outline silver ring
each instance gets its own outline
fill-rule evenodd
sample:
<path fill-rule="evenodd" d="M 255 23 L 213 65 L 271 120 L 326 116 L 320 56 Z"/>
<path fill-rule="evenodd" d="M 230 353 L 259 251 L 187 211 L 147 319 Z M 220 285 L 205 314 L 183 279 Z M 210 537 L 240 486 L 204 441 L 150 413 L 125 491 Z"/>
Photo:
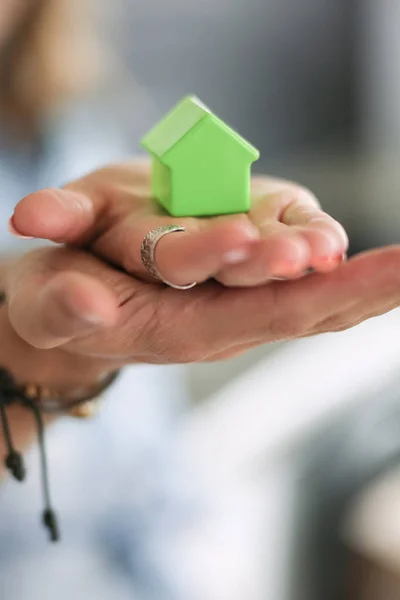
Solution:
<path fill-rule="evenodd" d="M 170 233 L 179 232 L 185 232 L 185 227 L 177 225 L 167 225 L 165 226 L 161 226 L 150 231 L 145 237 L 141 245 L 141 259 L 144 266 L 150 275 L 154 278 L 160 281 L 171 288 L 179 290 L 187 290 L 192 288 L 198 284 L 194 282 L 188 285 L 182 286 L 176 285 L 170 282 L 163 277 L 156 266 L 155 255 L 155 251 L 157 244 L 161 238 Z"/>

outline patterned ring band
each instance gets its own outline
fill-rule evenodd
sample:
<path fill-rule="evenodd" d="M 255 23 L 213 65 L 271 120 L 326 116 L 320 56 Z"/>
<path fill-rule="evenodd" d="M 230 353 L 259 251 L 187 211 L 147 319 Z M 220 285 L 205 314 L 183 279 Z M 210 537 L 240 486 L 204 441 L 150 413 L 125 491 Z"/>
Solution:
<path fill-rule="evenodd" d="M 155 255 L 155 251 L 157 244 L 161 238 L 170 233 L 181 232 L 185 232 L 185 227 L 176 225 L 165 225 L 151 230 L 145 237 L 141 245 L 141 259 L 144 266 L 150 275 L 173 289 L 182 290 L 187 290 L 192 288 L 197 285 L 197 281 L 188 285 L 182 286 L 176 285 L 170 282 L 163 277 L 156 266 Z"/>

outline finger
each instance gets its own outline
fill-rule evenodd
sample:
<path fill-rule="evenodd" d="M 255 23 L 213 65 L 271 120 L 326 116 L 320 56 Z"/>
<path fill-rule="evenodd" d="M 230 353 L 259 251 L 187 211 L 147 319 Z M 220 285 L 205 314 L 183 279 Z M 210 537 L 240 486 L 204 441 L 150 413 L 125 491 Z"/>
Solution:
<path fill-rule="evenodd" d="M 319 333 L 324 332 L 339 332 L 356 326 L 367 320 L 384 314 L 393 310 L 399 306 L 398 300 L 392 301 L 388 300 L 387 303 L 380 302 L 369 309 L 360 312 L 359 306 L 354 307 L 346 311 L 330 317 L 317 325 Z M 305 335 L 308 337 L 315 335 L 314 331 L 312 330 Z"/>
<path fill-rule="evenodd" d="M 117 304 L 116 299 L 112 291 L 93 277 L 76 272 L 61 272 L 43 282 L 42 277 L 38 277 L 31 271 L 29 277 L 23 277 L 14 281 L 9 290 L 9 310 L 10 320 L 15 330 L 20 337 L 33 346 L 42 349 L 54 348 L 92 332 L 105 330 L 116 322 L 117 316 Z"/>
<path fill-rule="evenodd" d="M 341 262 L 341 258 L 346 252 L 348 248 L 348 237 L 342 225 L 318 208 L 305 206 L 300 202 L 293 202 L 283 213 L 281 219 L 283 223 L 299 232 L 308 243 L 310 248 L 310 267 L 315 270 L 321 272 L 328 272 L 336 267 Z"/>
<path fill-rule="evenodd" d="M 82 244 L 101 231 L 102 226 L 99 220 L 98 215 L 105 206 L 99 201 L 96 205 L 87 195 L 66 190 L 46 189 L 31 194 L 22 199 L 16 206 L 10 220 L 9 229 L 15 235 L 23 237 L 39 238 L 61 243 Z"/>
<path fill-rule="evenodd" d="M 162 239 L 158 250 L 165 246 L 166 252 L 158 252 L 162 275 L 171 282 L 180 285 L 196 280 L 201 281 L 221 270 L 218 279 L 228 285 L 260 285 L 271 277 L 298 277 L 310 266 L 326 272 L 336 266 L 338 256 L 324 255 L 316 263 L 310 255 L 315 247 L 332 237 L 329 227 L 312 226 L 313 230 L 303 237 L 292 227 L 290 233 L 283 229 L 281 238 L 274 232 L 272 240 L 270 232 L 275 220 L 285 211 L 289 220 L 294 205 L 314 207 L 319 205 L 310 192 L 292 184 L 264 178 L 253 182 L 254 205 L 251 212 L 252 218 L 262 231 L 265 241 L 265 245 L 254 249 L 254 254 L 249 253 L 248 260 L 245 265 L 246 251 L 243 247 L 246 235 L 240 239 L 232 231 L 233 239 L 221 232 L 214 248 L 214 239 L 211 235 L 211 246 L 207 235 L 193 240 L 193 244 L 187 248 L 183 241 L 172 243 L 170 235 Z M 135 225 L 140 215 L 148 215 L 152 210 L 148 187 L 148 176 L 137 177 L 141 170 L 123 167 L 105 169 L 96 173 L 98 188 L 101 177 L 117 177 L 112 186 L 112 193 L 98 193 L 98 189 L 90 185 L 90 178 L 75 183 L 66 190 L 46 190 L 28 196 L 17 205 L 11 224 L 14 229 L 24 236 L 41 237 L 64 243 L 88 244 L 95 239 L 94 249 L 102 256 L 140 276 L 144 276 L 145 272 L 138 257 L 138 249 L 145 234 L 152 228 L 171 223 L 170 218 L 153 216 L 148 222 L 147 232 Z M 177 220 L 194 233 L 199 226 L 211 221 Z M 124 226 L 124 215 L 134 213 L 129 226 Z M 228 269 L 229 265 L 241 263 L 243 268 Z M 141 239 L 131 243 L 139 230 Z M 173 248 L 177 249 L 178 257 L 173 257 Z M 132 181 L 137 181 L 136 186 L 132 186 Z M 241 222 L 237 218 L 232 224 Z M 112 226 L 117 220 L 118 226 Z"/>
<path fill-rule="evenodd" d="M 262 287 L 244 290 L 227 290 L 223 293 L 217 289 L 204 299 L 202 305 L 197 301 L 197 312 L 190 325 L 193 337 L 203 343 L 203 349 L 208 348 L 208 356 L 240 344 L 263 343 L 303 336 L 308 334 L 326 331 L 324 324 L 331 317 L 342 318 L 342 327 L 351 326 L 354 321 L 354 313 L 360 316 L 361 320 L 371 317 L 371 308 L 374 314 L 380 314 L 400 304 L 400 247 L 392 247 L 363 254 L 353 259 L 334 272 L 327 275 L 316 275 L 293 282 L 277 283 Z M 175 319 L 182 320 L 184 313 L 180 312 Z M 186 323 L 184 327 L 187 331 L 190 324 Z"/>
<path fill-rule="evenodd" d="M 294 184 L 262 178 L 254 180 L 252 192 L 253 202 L 249 217 L 260 231 L 262 241 L 247 262 L 232 268 L 226 267 L 218 274 L 217 279 L 226 286 L 247 286 L 262 285 L 272 279 L 288 279 L 300 277 L 311 269 L 326 272 L 338 267 L 347 248 L 347 237 L 342 227 L 320 210 L 318 201 L 310 191 Z"/>
<path fill-rule="evenodd" d="M 155 263 L 158 270 L 165 279 L 177 285 L 184 285 L 194 281 L 201 282 L 210 278 L 225 265 L 236 264 L 246 261 L 250 255 L 253 247 L 259 238 L 259 231 L 242 216 L 236 216 L 211 220 L 179 219 L 172 222 L 170 218 L 150 216 L 136 219 L 131 218 L 118 225 L 118 234 L 113 229 L 103 236 L 93 247 L 102 255 L 106 253 L 112 261 L 121 264 L 126 271 L 142 278 L 147 278 L 148 274 L 142 262 L 141 253 L 141 244 L 147 234 L 154 229 L 164 225 L 181 224 L 187 229 L 183 232 L 176 232 L 163 236 L 156 245 L 155 254 Z"/>
<path fill-rule="evenodd" d="M 10 225 L 21 234 L 49 239 L 57 242 L 81 244 L 88 243 L 88 232 L 92 230 L 92 239 L 91 248 L 98 254 L 136 276 L 147 277 L 147 273 L 141 261 L 140 250 L 143 239 L 150 231 L 161 226 L 174 224 L 183 225 L 187 230 L 178 234 L 164 236 L 157 245 L 156 255 L 157 267 L 164 278 L 176 285 L 183 285 L 196 281 L 201 282 L 212 276 L 225 265 L 238 263 L 247 259 L 250 253 L 250 246 L 259 236 L 257 229 L 241 216 L 237 216 L 214 220 L 172 219 L 170 217 L 135 213 L 126 218 L 100 223 L 98 213 L 106 211 L 105 207 L 88 197 L 68 190 L 45 190 L 26 197 L 17 205 Z"/>
<path fill-rule="evenodd" d="M 263 196 L 260 188 L 250 215 L 252 221 L 264 231 L 268 240 L 269 229 L 274 223 L 278 222 L 287 226 L 286 235 L 298 234 L 308 243 L 310 254 L 310 263 L 308 267 L 318 271 L 326 272 L 336 267 L 341 262 L 337 260 L 348 250 L 348 237 L 343 227 L 331 217 L 322 211 L 318 201 L 312 192 L 300 186 L 286 183 L 286 187 L 272 195 Z"/>
<path fill-rule="evenodd" d="M 362 320 L 387 311 L 400 304 L 400 275 L 397 265 L 400 259 L 400 246 L 364 253 L 354 258 L 335 271 L 325 276 L 317 275 L 295 282 L 284 284 L 287 290 L 277 287 L 276 296 L 279 309 L 276 314 L 275 326 L 279 323 L 285 337 L 293 338 L 310 333 L 321 333 L 328 330 L 323 324 L 334 316 L 342 320 L 342 328 L 352 327 L 354 321 L 353 317 L 354 313 Z M 287 315 L 285 323 L 285 311 Z"/>
<path fill-rule="evenodd" d="M 310 262 L 310 249 L 306 240 L 295 231 L 290 231 L 286 225 L 278 222 L 271 222 L 259 226 L 261 238 L 260 242 L 252 248 L 251 253 L 247 261 L 232 266 L 227 264 L 217 275 L 216 279 L 225 285 L 231 287 L 250 287 L 262 285 L 271 280 L 285 278 L 292 278 L 300 276 L 308 269 Z"/>
<path fill-rule="evenodd" d="M 47 239 L 56 242 L 74 244 L 88 243 L 120 220 L 131 214 L 146 216 L 163 214 L 162 209 L 152 201 L 150 186 L 150 164 L 136 160 L 130 163 L 109 166 L 69 184 L 62 189 L 45 189 L 28 195 L 16 205 L 11 221 L 11 226 L 14 232 L 22 236 Z M 265 194 L 266 186 L 270 193 L 275 189 L 279 189 L 287 183 L 265 178 L 253 181 L 254 195 L 256 197 L 259 184 Z"/>
<path fill-rule="evenodd" d="M 61 189 L 45 189 L 28 195 L 16 205 L 10 224 L 12 230 L 19 235 L 50 240 L 55 242 L 79 245 L 88 244 L 118 220 L 133 212 L 141 213 L 152 211 L 152 206 L 149 181 L 149 163 L 136 161 L 130 163 L 108 166 L 69 184 Z"/>

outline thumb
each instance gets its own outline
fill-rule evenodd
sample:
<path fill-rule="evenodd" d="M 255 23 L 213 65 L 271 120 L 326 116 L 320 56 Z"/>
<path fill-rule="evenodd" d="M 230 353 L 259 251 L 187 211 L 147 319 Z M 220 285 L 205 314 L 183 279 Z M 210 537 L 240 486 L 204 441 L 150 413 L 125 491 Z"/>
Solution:
<path fill-rule="evenodd" d="M 64 189 L 45 189 L 28 195 L 17 204 L 9 223 L 9 230 L 15 235 L 22 237 L 29 237 L 47 239 L 56 242 L 79 244 L 86 242 L 93 234 L 98 232 L 100 226 L 99 219 L 99 214 L 103 208 L 103 204 L 93 202 L 90 197 L 84 194 Z"/>
<path fill-rule="evenodd" d="M 19 336 L 31 345 L 40 349 L 48 349 L 60 346 L 74 339 L 114 325 L 117 319 L 117 302 L 112 291 L 92 276 L 73 271 L 58 273 L 46 282 L 36 280 L 25 281 L 9 292 L 9 317 L 12 325 Z"/>

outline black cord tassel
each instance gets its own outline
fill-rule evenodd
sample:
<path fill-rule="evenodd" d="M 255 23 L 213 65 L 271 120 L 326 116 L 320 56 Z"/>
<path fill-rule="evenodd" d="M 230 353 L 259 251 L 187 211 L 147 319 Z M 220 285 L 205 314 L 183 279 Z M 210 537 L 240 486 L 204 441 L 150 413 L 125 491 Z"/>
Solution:
<path fill-rule="evenodd" d="M 19 481 L 24 481 L 26 473 L 22 455 L 15 450 L 13 444 L 7 415 L 6 406 L 13 402 L 12 397 L 13 391 L 15 387 L 15 383 L 9 374 L 5 369 L 0 369 L 0 412 L 3 434 L 7 447 L 8 453 L 5 459 L 4 464 L 13 476 L 13 477 Z"/>
<path fill-rule="evenodd" d="M 41 464 L 42 489 L 45 506 L 42 517 L 42 522 L 48 530 L 50 535 L 50 540 L 53 542 L 59 541 L 60 537 L 58 524 L 56 515 L 51 505 L 49 480 L 48 479 L 48 470 L 46 449 L 45 445 L 44 426 L 42 416 L 40 411 L 36 404 L 29 398 L 22 393 L 20 396 L 20 401 L 28 408 L 32 411 L 36 422 L 38 436 Z"/>
<path fill-rule="evenodd" d="M 42 517 L 43 523 L 48 530 L 50 535 L 50 540 L 53 542 L 57 542 L 60 538 L 58 524 L 56 515 L 52 509 L 47 508 L 43 511 L 43 515 Z"/>
<path fill-rule="evenodd" d="M 15 451 L 10 451 L 5 460 L 5 465 L 10 472 L 17 481 L 24 482 L 26 475 L 26 471 L 22 455 Z"/>
<path fill-rule="evenodd" d="M 25 395 L 5 369 L 0 368 L 0 416 L 3 434 L 7 447 L 8 452 L 5 461 L 5 466 L 19 482 L 25 480 L 25 468 L 22 455 L 14 449 L 7 413 L 7 407 L 17 402 L 28 409 L 32 411 L 36 423 L 39 445 L 41 465 L 42 489 L 44 502 L 44 510 L 42 516 L 42 522 L 49 532 L 51 542 L 59 541 L 60 537 L 56 514 L 51 506 L 46 449 L 45 444 L 44 425 L 41 413 L 35 402 Z"/>
<path fill-rule="evenodd" d="M 15 479 L 22 482 L 25 478 L 26 472 L 22 455 L 15 450 L 13 446 L 6 409 L 4 403 L 0 401 L 0 411 L 3 433 L 8 449 L 8 453 L 5 459 L 4 463 L 7 469 L 8 469 Z"/>

